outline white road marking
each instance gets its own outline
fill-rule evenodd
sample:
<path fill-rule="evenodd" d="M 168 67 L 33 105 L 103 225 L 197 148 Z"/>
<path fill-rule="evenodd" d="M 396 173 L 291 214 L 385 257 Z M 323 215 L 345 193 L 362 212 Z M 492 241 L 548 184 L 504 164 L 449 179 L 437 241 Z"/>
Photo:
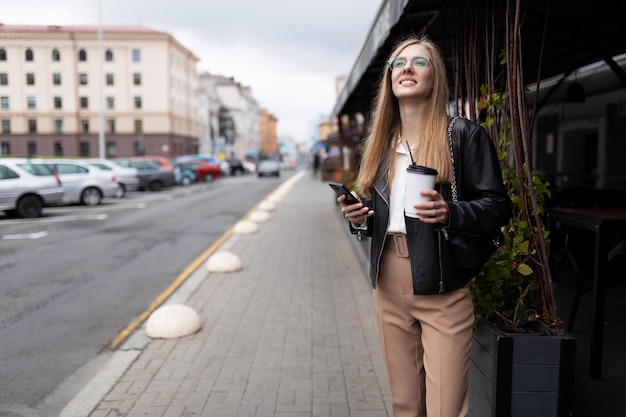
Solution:
<path fill-rule="evenodd" d="M 83 215 L 66 216 L 62 216 L 47 218 L 42 218 L 23 220 L 11 220 L 1 221 L 0 223 L 4 225 L 9 224 L 39 223 L 54 223 L 74 221 L 97 220 L 105 220 L 108 218 L 108 214 L 104 213 L 99 214 Z"/>
<path fill-rule="evenodd" d="M 4 235 L 2 237 L 3 240 L 9 240 L 28 239 L 38 239 L 46 236 L 49 234 L 45 231 L 40 232 L 24 234 Z"/>

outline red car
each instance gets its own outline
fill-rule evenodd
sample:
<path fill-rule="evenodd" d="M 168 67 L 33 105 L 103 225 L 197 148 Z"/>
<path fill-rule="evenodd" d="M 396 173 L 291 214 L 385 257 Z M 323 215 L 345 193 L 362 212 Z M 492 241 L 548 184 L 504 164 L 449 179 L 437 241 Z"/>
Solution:
<path fill-rule="evenodd" d="M 184 162 L 189 166 L 195 169 L 199 182 L 208 182 L 221 177 L 222 174 L 219 166 L 200 159 L 195 160 L 185 159 Z"/>

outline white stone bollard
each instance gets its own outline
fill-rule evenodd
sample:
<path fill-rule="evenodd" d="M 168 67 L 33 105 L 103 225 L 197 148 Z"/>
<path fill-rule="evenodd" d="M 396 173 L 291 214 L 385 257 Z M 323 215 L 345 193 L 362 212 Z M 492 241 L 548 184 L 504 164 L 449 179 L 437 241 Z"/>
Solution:
<path fill-rule="evenodd" d="M 190 335 L 197 332 L 202 326 L 202 322 L 200 316 L 191 308 L 185 305 L 179 304 L 168 304 L 160 307 L 151 314 L 146 323 L 146 333 L 150 338 L 171 339 Z"/>
<path fill-rule="evenodd" d="M 211 272 L 234 272 L 243 269 L 243 264 L 240 258 L 236 255 L 230 252 L 223 251 L 221 252 L 216 252 L 207 260 L 206 265 L 207 269 Z"/>
<path fill-rule="evenodd" d="M 257 210 L 253 212 L 252 212 L 249 218 L 252 221 L 258 223 L 266 222 L 270 220 L 270 214 L 266 211 L 261 210 Z"/>
<path fill-rule="evenodd" d="M 264 200 L 259 204 L 258 208 L 261 210 L 270 212 L 276 210 L 277 205 L 273 202 L 268 200 Z"/>
<path fill-rule="evenodd" d="M 259 227 L 257 223 L 247 220 L 241 220 L 234 226 L 233 233 L 241 235 L 244 235 L 256 233 L 259 231 Z"/>
<path fill-rule="evenodd" d="M 272 193 L 267 199 L 272 202 L 276 204 L 277 204 L 283 201 L 284 198 L 285 197 L 276 193 Z"/>

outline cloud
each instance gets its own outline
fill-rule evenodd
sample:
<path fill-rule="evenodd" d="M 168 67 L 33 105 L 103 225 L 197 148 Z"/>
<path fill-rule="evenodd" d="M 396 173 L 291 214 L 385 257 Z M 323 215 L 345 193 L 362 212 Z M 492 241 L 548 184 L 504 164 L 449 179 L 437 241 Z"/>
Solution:
<path fill-rule="evenodd" d="M 231 77 L 244 85 L 251 87 L 253 95 L 261 105 L 278 118 L 278 134 L 309 140 L 312 121 L 317 120 L 320 114 L 330 114 L 335 102 L 335 77 L 348 73 L 374 21 L 382 0 L 320 0 L 313 1 L 255 0 L 56 0 L 52 3 L 48 0 L 23 0 L 3 4 L 2 19 L 4 24 L 99 24 L 99 3 L 102 8 L 102 21 L 104 25 L 141 25 L 169 33 L 199 58 L 198 70 Z"/>

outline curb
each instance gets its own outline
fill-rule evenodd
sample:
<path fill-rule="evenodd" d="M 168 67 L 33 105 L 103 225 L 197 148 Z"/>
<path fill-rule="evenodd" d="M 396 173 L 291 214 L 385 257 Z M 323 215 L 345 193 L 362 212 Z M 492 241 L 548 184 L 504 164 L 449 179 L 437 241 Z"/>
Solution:
<path fill-rule="evenodd" d="M 60 412 L 59 417 L 86 417 L 94 410 L 105 396 L 115 385 L 120 378 L 141 354 L 151 339 L 142 331 L 144 323 L 134 328 L 133 332 L 118 350 L 114 352 L 111 358 L 106 362 L 104 366 L 66 406 Z M 198 266 L 190 276 L 162 302 L 184 304 L 204 281 L 209 272 L 203 268 L 205 262 L 200 262 Z M 299 181 L 303 176 L 304 171 L 299 172 L 284 181 L 252 207 L 242 219 L 247 219 L 258 207 L 262 202 L 279 189 L 288 181 L 292 182 Z M 227 237 L 215 250 L 229 250 L 240 237 L 232 232 L 234 226 L 216 241 L 218 242 Z M 107 354 L 103 352 L 91 361 L 97 360 L 99 356 Z M 198 257 L 204 257 L 204 253 Z"/>

